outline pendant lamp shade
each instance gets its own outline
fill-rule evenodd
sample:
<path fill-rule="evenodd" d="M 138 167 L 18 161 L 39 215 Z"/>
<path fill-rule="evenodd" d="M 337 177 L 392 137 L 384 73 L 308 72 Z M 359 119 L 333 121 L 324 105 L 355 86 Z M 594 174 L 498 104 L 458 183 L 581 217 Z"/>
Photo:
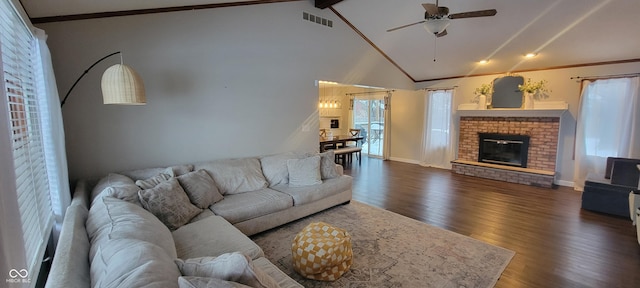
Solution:
<path fill-rule="evenodd" d="M 144 86 L 141 78 L 131 67 L 121 64 L 116 64 L 106 69 L 102 76 L 101 85 L 103 97 L 103 103 L 106 104 L 142 105 L 146 105 L 146 100 Z"/>
<path fill-rule="evenodd" d="M 449 25 L 449 18 L 441 18 L 437 19 L 430 19 L 423 23 L 425 29 L 429 32 L 436 35 L 444 31 Z"/>

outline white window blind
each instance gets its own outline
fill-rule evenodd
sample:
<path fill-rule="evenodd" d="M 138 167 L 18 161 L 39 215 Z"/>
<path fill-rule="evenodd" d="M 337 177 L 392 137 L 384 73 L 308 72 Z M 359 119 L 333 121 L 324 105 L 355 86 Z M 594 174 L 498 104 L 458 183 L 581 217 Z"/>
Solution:
<path fill-rule="evenodd" d="M 42 136 L 35 75 L 36 47 L 34 38 L 9 1 L 3 0 L 0 3 L 0 52 L 2 56 L 3 93 L 8 105 L 2 108 L 8 110 L 15 174 L 15 184 L 21 224 L 26 263 L 28 267 L 13 267 L 17 269 L 26 268 L 31 279 L 31 286 L 35 285 L 35 281 L 53 224 L 53 217 Z"/>

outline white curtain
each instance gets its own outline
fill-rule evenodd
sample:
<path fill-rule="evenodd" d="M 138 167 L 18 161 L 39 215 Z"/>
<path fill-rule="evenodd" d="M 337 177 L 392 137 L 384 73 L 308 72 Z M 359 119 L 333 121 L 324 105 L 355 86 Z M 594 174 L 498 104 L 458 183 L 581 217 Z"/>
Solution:
<path fill-rule="evenodd" d="M 427 92 L 426 97 L 425 113 L 423 139 L 423 147 L 421 165 L 425 166 L 441 168 L 447 169 L 451 169 L 451 160 L 453 160 L 453 150 L 451 138 L 451 125 L 453 90 L 432 90 Z"/>
<path fill-rule="evenodd" d="M 348 104 L 348 114 L 347 125 L 347 129 L 352 129 L 350 128 L 357 129 L 357 127 L 355 127 L 354 116 L 353 114 L 354 104 L 355 99 L 354 96 L 348 96 L 349 99 Z"/>
<path fill-rule="evenodd" d="M 390 158 L 391 143 L 390 139 L 391 131 L 391 101 L 392 93 L 387 91 L 387 95 L 384 98 L 384 118 L 383 141 L 383 154 L 382 156 L 383 160 L 389 160 Z"/>
<path fill-rule="evenodd" d="M 56 84 L 51 58 L 50 52 L 46 43 L 47 36 L 45 31 L 36 28 L 34 32 L 37 39 L 37 52 L 39 52 L 40 61 L 37 61 L 37 75 L 38 73 L 37 89 L 44 93 L 38 93 L 41 113 L 43 136 L 46 164 L 49 180 L 49 184 L 51 192 L 51 200 L 55 223 L 53 231 L 54 235 L 54 245 L 56 245 L 62 223 L 66 210 L 70 203 L 71 198 L 66 157 L 64 130 L 60 101 Z"/>
<path fill-rule="evenodd" d="M 639 77 L 604 79 L 583 82 L 577 125 L 576 138 L 574 180 L 574 189 L 581 191 L 584 187 L 584 182 L 589 173 L 604 174 L 607 157 L 640 158 L 640 105 L 639 92 L 640 82 Z"/>

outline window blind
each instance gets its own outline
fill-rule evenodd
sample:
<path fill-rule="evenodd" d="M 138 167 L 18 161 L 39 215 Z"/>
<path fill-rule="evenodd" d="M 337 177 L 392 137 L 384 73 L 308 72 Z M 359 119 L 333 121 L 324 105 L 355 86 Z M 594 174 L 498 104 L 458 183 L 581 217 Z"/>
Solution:
<path fill-rule="evenodd" d="M 9 122 L 16 180 L 16 191 L 18 202 L 26 262 L 28 267 L 14 267 L 18 269 L 25 268 L 29 273 L 31 286 L 35 286 L 35 281 L 53 224 L 53 217 L 45 158 L 36 85 L 35 71 L 36 51 L 35 39 L 8 0 L 0 0 L 0 52 L 2 56 L 2 69 L 4 92 L 8 105 L 4 107 L 9 113 Z"/>

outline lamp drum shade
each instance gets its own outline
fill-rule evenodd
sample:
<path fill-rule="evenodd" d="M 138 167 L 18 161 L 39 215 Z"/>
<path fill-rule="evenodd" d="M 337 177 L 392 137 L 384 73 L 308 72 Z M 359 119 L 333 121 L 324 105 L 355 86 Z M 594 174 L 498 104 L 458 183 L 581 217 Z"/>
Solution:
<path fill-rule="evenodd" d="M 146 100 L 144 86 L 141 78 L 131 67 L 121 64 L 116 64 L 106 69 L 102 76 L 101 85 L 103 97 L 103 103 L 106 104 L 142 105 L 146 104 Z"/>

